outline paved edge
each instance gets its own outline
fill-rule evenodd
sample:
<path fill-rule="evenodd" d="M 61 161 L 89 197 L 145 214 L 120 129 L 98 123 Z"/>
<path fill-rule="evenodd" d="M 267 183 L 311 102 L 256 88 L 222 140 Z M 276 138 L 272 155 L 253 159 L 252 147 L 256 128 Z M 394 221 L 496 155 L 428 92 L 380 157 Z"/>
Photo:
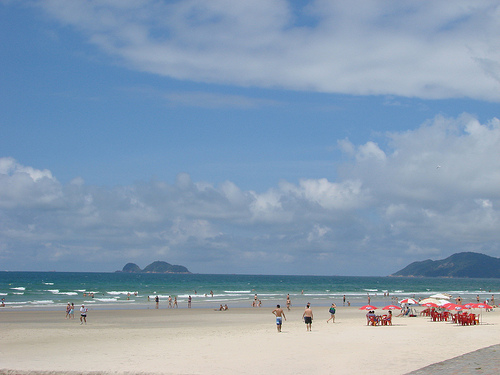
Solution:
<path fill-rule="evenodd" d="M 422 375 L 426 374 L 449 375 L 458 374 L 462 375 L 473 374 L 481 375 L 500 374 L 500 344 L 497 344 L 447 360 L 430 365 L 406 374 L 407 375 Z"/>

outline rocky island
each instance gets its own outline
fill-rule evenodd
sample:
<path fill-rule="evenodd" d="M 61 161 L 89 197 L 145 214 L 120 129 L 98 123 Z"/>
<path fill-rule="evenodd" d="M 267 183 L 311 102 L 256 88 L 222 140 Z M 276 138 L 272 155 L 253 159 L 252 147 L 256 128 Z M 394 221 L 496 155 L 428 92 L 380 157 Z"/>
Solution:
<path fill-rule="evenodd" d="M 122 271 L 117 272 L 132 273 L 173 273 L 190 274 L 191 272 L 185 267 L 181 265 L 173 265 L 169 263 L 162 261 L 155 261 L 147 266 L 142 270 L 137 264 L 133 263 L 128 263 L 123 267 Z"/>

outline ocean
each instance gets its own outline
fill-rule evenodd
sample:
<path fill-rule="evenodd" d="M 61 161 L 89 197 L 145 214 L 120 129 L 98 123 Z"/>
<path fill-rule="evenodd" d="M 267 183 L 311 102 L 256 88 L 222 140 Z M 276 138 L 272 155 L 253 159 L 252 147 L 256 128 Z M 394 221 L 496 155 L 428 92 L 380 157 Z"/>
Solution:
<path fill-rule="evenodd" d="M 483 301 L 500 292 L 500 279 L 435 278 L 376 277 L 318 276 L 240 275 L 174 274 L 84 273 L 80 272 L 0 272 L 0 298 L 4 300 L 5 306 L 0 309 L 45 310 L 64 310 L 67 303 L 72 302 L 77 306 L 83 303 L 93 309 L 155 308 L 154 304 L 155 295 L 160 298 L 160 308 L 168 308 L 168 296 L 177 297 L 179 308 L 187 308 L 187 299 L 192 296 L 192 308 L 216 308 L 221 304 L 226 304 L 230 307 L 251 307 L 256 294 L 263 307 L 272 307 L 279 303 L 285 305 L 286 297 L 289 293 L 293 306 L 302 306 L 309 302 L 314 306 L 328 306 L 333 302 L 342 307 L 344 294 L 351 306 L 361 306 L 367 303 L 370 295 L 371 304 L 380 307 L 393 302 L 392 297 L 400 299 L 409 297 L 424 298 L 436 293 L 448 293 L 455 297 L 461 296 L 464 302 L 475 301 L 478 294 Z"/>

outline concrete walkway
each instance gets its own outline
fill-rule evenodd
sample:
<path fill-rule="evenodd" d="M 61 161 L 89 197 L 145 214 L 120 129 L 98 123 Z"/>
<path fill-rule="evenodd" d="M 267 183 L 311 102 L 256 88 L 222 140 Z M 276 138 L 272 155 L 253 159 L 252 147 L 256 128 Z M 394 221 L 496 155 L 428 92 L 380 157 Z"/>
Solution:
<path fill-rule="evenodd" d="M 426 375 L 430 374 L 435 375 L 467 375 L 471 374 L 484 375 L 496 375 L 500 374 L 500 344 L 498 344 L 441 362 L 430 365 L 418 370 L 409 373 L 406 375 Z"/>

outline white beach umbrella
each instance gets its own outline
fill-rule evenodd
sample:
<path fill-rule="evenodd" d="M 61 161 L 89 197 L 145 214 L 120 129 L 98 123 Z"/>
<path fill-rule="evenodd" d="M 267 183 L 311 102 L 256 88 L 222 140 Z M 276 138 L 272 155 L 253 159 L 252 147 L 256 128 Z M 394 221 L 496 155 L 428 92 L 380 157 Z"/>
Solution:
<path fill-rule="evenodd" d="M 427 303 L 434 303 L 439 306 L 443 306 L 445 304 L 450 302 L 447 300 L 442 299 L 438 299 L 430 297 L 422 300 L 420 302 L 421 305 Z"/>
<path fill-rule="evenodd" d="M 418 301 L 414 300 L 416 299 L 409 298 L 405 298 L 407 299 L 404 299 L 398 302 L 401 304 L 418 304 Z"/>
<path fill-rule="evenodd" d="M 439 306 L 441 305 L 440 302 L 442 300 L 439 300 L 435 298 L 426 298 L 420 301 L 421 306 L 422 305 L 428 303 L 433 303 Z"/>
<path fill-rule="evenodd" d="M 449 300 L 451 297 L 451 295 L 446 293 L 440 293 L 432 295 L 429 297 L 439 299 L 444 299 Z"/>

